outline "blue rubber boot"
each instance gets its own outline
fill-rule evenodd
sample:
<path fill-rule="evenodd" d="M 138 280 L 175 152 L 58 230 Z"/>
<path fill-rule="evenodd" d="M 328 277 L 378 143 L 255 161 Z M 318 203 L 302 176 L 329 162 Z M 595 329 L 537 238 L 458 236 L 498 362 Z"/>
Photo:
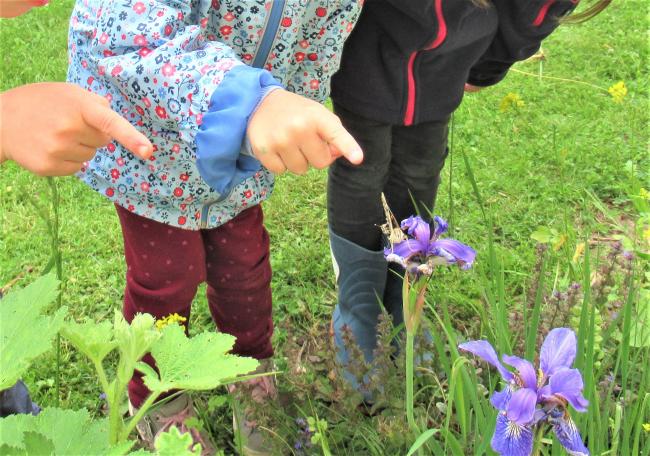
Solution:
<path fill-rule="evenodd" d="M 337 359 L 344 367 L 349 361 L 349 355 L 342 337 L 343 328 L 347 326 L 351 331 L 357 344 L 362 351 L 367 362 L 372 362 L 377 336 L 376 329 L 378 318 L 382 311 L 381 301 L 384 294 L 388 265 L 382 251 L 370 251 L 337 235 L 330 230 L 330 244 L 333 262 L 337 280 L 338 292 L 338 302 L 333 313 L 332 324 L 337 353 Z M 357 389 L 361 388 L 353 375 L 344 370 L 344 377 Z M 366 392 L 361 391 L 367 401 L 371 399 Z"/>
<path fill-rule="evenodd" d="M 22 380 L 18 380 L 11 388 L 0 391 L 0 417 L 4 418 L 10 415 L 17 414 L 28 414 L 37 415 L 41 410 L 39 406 L 32 401 L 26 386 Z"/>

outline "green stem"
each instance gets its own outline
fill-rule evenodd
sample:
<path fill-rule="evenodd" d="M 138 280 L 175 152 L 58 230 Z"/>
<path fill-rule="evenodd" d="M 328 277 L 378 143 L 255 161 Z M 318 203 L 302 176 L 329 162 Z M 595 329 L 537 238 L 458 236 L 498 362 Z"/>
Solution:
<path fill-rule="evenodd" d="M 564 82 L 579 84 L 591 87 L 597 89 L 601 91 L 608 92 L 608 89 L 588 82 L 578 80 L 562 78 L 550 76 L 542 75 L 542 76 L 531 73 L 513 68 L 511 68 L 510 71 L 513 72 L 528 76 L 538 77 L 537 78 L 553 80 Z"/>
<path fill-rule="evenodd" d="M 63 283 L 62 255 L 61 254 L 59 234 L 60 236 L 60 215 L 59 211 L 60 199 L 57 184 L 54 178 L 48 176 L 47 181 L 50 189 L 51 215 L 50 228 L 49 228 L 51 240 L 51 253 L 56 269 L 56 276 L 60 283 Z M 60 384 L 61 375 L 60 371 L 61 361 L 61 338 L 59 333 L 56 337 L 56 361 L 55 384 L 56 395 L 55 402 L 57 408 L 60 404 L 61 391 Z M 61 308 L 62 304 L 62 292 L 60 291 L 57 298 L 57 310 Z"/>
<path fill-rule="evenodd" d="M 109 394 L 109 390 L 110 386 L 108 382 L 106 374 L 102 364 L 100 360 L 92 360 L 99 379 L 103 392 L 107 395 Z"/>
<path fill-rule="evenodd" d="M 131 433 L 135 428 L 137 424 L 144 416 L 151 407 L 157 400 L 161 393 L 157 392 L 152 392 L 136 413 L 128 423 L 121 436 L 121 441 L 126 441 Z"/>
<path fill-rule="evenodd" d="M 414 418 L 414 335 L 412 331 L 407 331 L 406 342 L 406 405 L 407 419 L 410 429 L 417 434 L 416 435 L 420 433 Z"/>
<path fill-rule="evenodd" d="M 534 442 L 534 447 L 531 456 L 538 456 L 541 454 L 542 440 L 543 437 L 545 433 L 545 427 L 542 425 L 540 425 L 535 433 Z"/>

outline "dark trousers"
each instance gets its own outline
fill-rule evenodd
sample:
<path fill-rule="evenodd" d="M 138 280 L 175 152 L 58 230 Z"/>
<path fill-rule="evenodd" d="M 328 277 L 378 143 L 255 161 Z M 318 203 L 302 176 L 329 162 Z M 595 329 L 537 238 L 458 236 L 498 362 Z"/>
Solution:
<path fill-rule="evenodd" d="M 237 338 L 233 352 L 240 355 L 263 359 L 273 356 L 271 340 L 273 330 L 270 280 L 271 272 L 269 257 L 269 236 L 263 224 L 263 214 L 260 205 L 246 210 L 227 223 L 215 229 L 195 231 L 185 230 L 160 223 L 138 216 L 116 205 L 122 228 L 127 269 L 123 312 L 127 321 L 131 321 L 136 313 L 149 313 L 158 319 L 176 313 L 189 320 L 191 304 L 199 285 L 206 280 L 208 287 L 207 293 L 210 312 L 219 330 L 233 335 Z M 129 385 L 130 400 L 135 407 L 139 407 L 149 393 L 137 372 Z M 153 366 L 153 358 L 146 354 L 144 361 Z"/>
<path fill-rule="evenodd" d="M 382 246 L 379 225 L 386 223 L 380 196 L 383 191 L 398 222 L 418 212 L 427 220 L 432 212 L 447 152 L 448 120 L 423 123 L 411 126 L 398 126 L 380 123 L 363 118 L 335 104 L 335 112 L 340 118 L 344 126 L 360 144 L 364 152 L 364 162 L 357 167 L 341 157 L 329 168 L 328 191 L 328 218 L 331 229 L 340 236 L 370 250 L 379 250 Z"/>

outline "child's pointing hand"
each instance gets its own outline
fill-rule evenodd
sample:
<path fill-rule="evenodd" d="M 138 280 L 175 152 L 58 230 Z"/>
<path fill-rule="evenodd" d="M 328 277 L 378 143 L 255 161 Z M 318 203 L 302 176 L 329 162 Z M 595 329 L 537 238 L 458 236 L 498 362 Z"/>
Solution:
<path fill-rule="evenodd" d="M 277 174 L 287 170 L 297 174 L 303 174 L 312 166 L 319 169 L 329 166 L 337 157 L 343 156 L 356 165 L 363 161 L 363 154 L 360 146 L 342 125 L 338 117 L 321 105 L 304 97 L 279 89 L 269 94 L 261 104 L 249 122 L 248 135 L 255 156 L 267 169 Z"/>
<path fill-rule="evenodd" d="M 148 139 L 138 131 L 125 119 L 110 109 L 108 100 L 68 83 L 37 83 L 18 87 L 0 94 L 0 161 L 13 160 L 23 167 L 39 175 L 68 175 L 79 171 L 85 161 L 92 159 L 98 147 L 103 147 L 112 140 L 116 140 L 139 157 L 145 159 L 152 154 L 152 146 Z"/>

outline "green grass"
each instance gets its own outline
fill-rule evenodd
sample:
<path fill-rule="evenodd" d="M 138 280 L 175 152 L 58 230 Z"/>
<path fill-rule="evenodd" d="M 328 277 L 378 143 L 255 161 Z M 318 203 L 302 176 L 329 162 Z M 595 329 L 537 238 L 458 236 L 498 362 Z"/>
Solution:
<path fill-rule="evenodd" d="M 494 335 L 502 347 L 515 343 L 514 336 L 497 331 L 500 323 L 507 328 L 508 310 L 521 308 L 530 285 L 536 242 L 529 237 L 541 225 L 569 235 L 566 244 L 546 267 L 551 275 L 548 286 L 559 280 L 552 275 L 561 270 L 565 281 L 567 262 L 579 240 L 613 237 L 637 217 L 630 204 L 629 189 L 636 180 L 648 189 L 649 93 L 646 2 L 642 0 L 615 2 L 605 13 L 585 25 L 563 27 L 543 44 L 546 61 L 521 63 L 515 68 L 529 73 L 588 82 L 604 89 L 623 80 L 630 91 L 622 104 L 615 104 L 607 92 L 581 84 L 528 76 L 513 71 L 500 85 L 469 96 L 453 117 L 453 149 L 438 200 L 437 213 L 452 218 L 454 236 L 478 249 L 478 267 L 468 274 L 445 273 L 438 280 L 432 298 L 448 310 L 447 318 L 439 307 L 440 318 L 451 339 Z M 284 350 L 290 337 L 307 337 L 315 326 L 328 321 L 336 298 L 327 237 L 325 171 L 312 171 L 305 176 L 280 176 L 273 198 L 264 204 L 267 226 L 271 234 L 275 319 L 284 323 L 275 334 L 278 357 L 291 356 Z M 119 225 L 112 204 L 72 177 L 57 179 L 61 195 L 61 232 L 65 285 L 63 300 L 74 317 L 110 318 L 121 303 L 125 272 Z M 10 163 L 0 167 L 0 287 L 12 283 L 21 287 L 33 280 L 50 261 L 49 236 L 29 200 L 47 194 L 47 184 Z M 20 19 L 0 21 L 1 91 L 31 81 L 65 80 L 67 23 L 72 1 L 60 1 Z M 475 374 L 463 369 L 452 355 L 444 375 L 456 378 L 455 403 L 454 433 L 436 435 L 437 443 L 453 454 L 454 440 L 468 438 L 492 425 L 493 413 L 479 394 L 469 392 Z M 100 390 L 89 363 L 63 344 L 62 406 L 98 410 Z M 54 404 L 55 354 L 39 358 L 25 379 L 39 403 Z M 650 379 L 631 363 L 650 360 L 647 353 L 617 351 L 609 354 L 619 357 L 616 374 L 628 371 L 634 385 L 648 386 Z M 591 415 L 580 423 L 603 451 L 610 417 Z M 197 295 L 192 321 L 195 332 L 212 326 L 203 290 Z M 510 92 L 519 94 L 525 103 L 521 109 L 499 112 L 499 102 Z M 593 331 L 591 307 L 585 304 L 580 335 L 587 348 Z M 358 426 L 368 432 L 364 446 L 381 449 L 381 439 L 367 422 Z M 483 218 L 462 153 L 470 165 L 488 217 Z M 335 428 L 331 431 L 334 448 L 346 455 Z M 635 423 L 623 420 L 624 436 L 633 436 Z M 633 439 L 618 446 L 621 454 L 631 454 Z M 439 347 L 441 363 L 451 341 L 443 338 Z M 595 247 L 591 254 L 595 260 L 607 253 Z M 635 300 L 623 308 L 632 319 Z M 473 451 L 485 450 L 489 445 L 484 438 Z M 622 403 L 626 414 L 639 404 Z M 488 238 L 494 239 L 491 255 Z M 464 417 L 457 407 L 466 407 Z M 635 391 L 640 399 L 646 391 Z M 603 203 L 599 207 L 590 195 Z"/>

